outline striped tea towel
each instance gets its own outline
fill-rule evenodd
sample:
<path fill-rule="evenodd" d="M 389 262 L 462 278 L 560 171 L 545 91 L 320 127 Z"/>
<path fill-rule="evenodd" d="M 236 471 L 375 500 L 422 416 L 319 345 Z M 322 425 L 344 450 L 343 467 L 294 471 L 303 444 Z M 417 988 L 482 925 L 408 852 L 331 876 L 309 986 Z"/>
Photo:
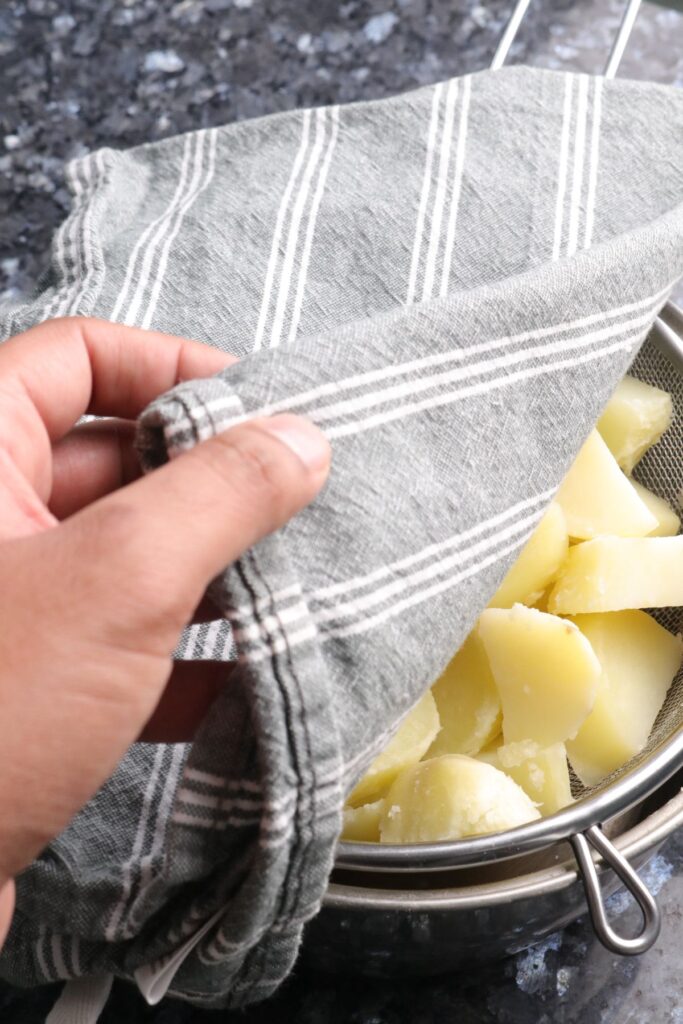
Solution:
<path fill-rule="evenodd" d="M 213 587 L 235 637 L 242 664 L 191 747 L 136 745 L 100 793 L 20 880 L 17 916 L 0 964 L 4 976 L 22 984 L 108 972 L 135 979 L 152 1002 L 167 991 L 205 1006 L 240 1005 L 271 994 L 294 962 L 303 926 L 319 907 L 333 859 L 343 797 L 459 645 L 523 544 L 683 269 L 683 93 L 662 87 L 519 68 L 465 77 L 385 101 L 293 113 L 196 133 L 120 153 L 104 150 L 71 165 L 75 209 L 55 239 L 52 278 L 35 302 L 4 313 L 5 335 L 52 315 L 89 314 L 204 339 L 242 358 L 215 379 L 184 384 L 154 403 L 141 418 L 138 444 L 147 469 L 251 415 L 290 410 L 307 415 L 326 430 L 334 451 L 331 481 L 310 508 L 231 567 Z M 182 657 L 226 656 L 231 641 L 224 622 L 185 637 Z"/>

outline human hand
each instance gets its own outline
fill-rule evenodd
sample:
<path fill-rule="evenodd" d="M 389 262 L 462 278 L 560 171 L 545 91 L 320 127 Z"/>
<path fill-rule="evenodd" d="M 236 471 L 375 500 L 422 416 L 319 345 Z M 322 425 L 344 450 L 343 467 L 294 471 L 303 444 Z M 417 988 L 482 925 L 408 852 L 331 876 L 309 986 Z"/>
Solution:
<path fill-rule="evenodd" d="M 203 662 L 173 664 L 171 656 L 183 627 L 197 614 L 207 618 L 202 596 L 210 580 L 260 538 L 282 525 L 316 495 L 329 471 L 329 449 L 323 434 L 307 421 L 290 415 L 250 421 L 202 444 L 141 479 L 132 447 L 135 417 L 156 396 L 182 380 L 216 373 L 234 359 L 199 343 L 95 320 L 77 318 L 47 322 L 0 346 L 0 944 L 8 927 L 13 903 L 13 876 L 28 864 L 102 784 L 135 738 L 166 741 L 189 739 L 226 677 L 226 665 Z M 119 418 L 73 427 L 84 413 Z"/>

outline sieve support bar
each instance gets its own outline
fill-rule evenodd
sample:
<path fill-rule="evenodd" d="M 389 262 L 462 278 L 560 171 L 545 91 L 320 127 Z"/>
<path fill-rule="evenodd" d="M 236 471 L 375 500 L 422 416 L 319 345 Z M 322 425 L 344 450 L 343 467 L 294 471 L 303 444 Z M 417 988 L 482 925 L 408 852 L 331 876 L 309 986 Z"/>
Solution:
<path fill-rule="evenodd" d="M 639 955 L 650 949 L 657 939 L 661 928 L 661 918 L 658 906 L 653 896 L 628 861 L 604 834 L 599 826 L 592 826 L 584 832 L 573 835 L 570 840 L 581 874 L 591 919 L 596 936 L 609 951 L 619 955 Z M 643 920 L 641 931 L 633 938 L 622 937 L 613 929 L 608 920 L 598 872 L 591 853 L 591 847 L 599 853 L 607 866 L 617 875 L 640 908 Z"/>
<path fill-rule="evenodd" d="M 605 78 L 610 79 L 615 77 L 631 35 L 639 12 L 642 0 L 627 0 L 618 30 L 611 49 L 603 74 Z M 498 70 L 504 65 L 532 0 L 517 0 L 496 50 L 490 66 L 490 70 Z"/>
<path fill-rule="evenodd" d="M 676 368 L 683 375 L 683 315 L 669 302 L 655 322 L 649 338 L 658 349 Z M 671 325 L 676 324 L 676 329 Z"/>
<path fill-rule="evenodd" d="M 614 78 L 616 74 L 632 32 L 641 4 L 641 0 L 628 0 L 617 34 L 604 71 L 604 77 L 608 79 Z"/>
<path fill-rule="evenodd" d="M 507 24 L 503 35 L 499 43 L 490 66 L 490 70 L 498 70 L 503 66 L 530 4 L 530 0 L 518 0 Z"/>

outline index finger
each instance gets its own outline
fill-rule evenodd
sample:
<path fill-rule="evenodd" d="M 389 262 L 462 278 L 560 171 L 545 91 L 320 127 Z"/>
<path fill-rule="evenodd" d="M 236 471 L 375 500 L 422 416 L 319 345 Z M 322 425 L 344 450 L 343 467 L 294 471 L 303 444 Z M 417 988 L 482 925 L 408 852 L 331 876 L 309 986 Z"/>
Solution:
<path fill-rule="evenodd" d="M 48 321 L 0 345 L 0 444 L 8 450 L 21 470 L 33 484 L 43 490 L 45 438 L 54 443 L 62 437 L 84 413 L 133 419 L 153 399 L 179 382 L 201 376 L 210 376 L 234 362 L 236 358 L 199 342 L 94 319 L 76 317 Z"/>

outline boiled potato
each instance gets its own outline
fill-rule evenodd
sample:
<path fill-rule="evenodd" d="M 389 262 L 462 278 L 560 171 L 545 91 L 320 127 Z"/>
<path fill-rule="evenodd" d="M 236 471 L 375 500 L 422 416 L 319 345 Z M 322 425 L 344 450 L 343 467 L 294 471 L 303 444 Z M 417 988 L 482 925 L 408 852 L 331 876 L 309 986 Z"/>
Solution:
<path fill-rule="evenodd" d="M 368 770 L 358 783 L 346 801 L 354 807 L 371 802 L 383 794 L 400 771 L 419 761 L 432 743 L 440 728 L 438 711 L 432 694 L 428 691 L 408 715 L 386 747 L 371 764 Z"/>
<path fill-rule="evenodd" d="M 420 763 L 401 772 L 388 793 L 380 826 L 381 842 L 387 843 L 431 842 L 454 839 L 513 828 L 538 819 L 539 812 L 524 791 L 501 771 L 480 761 L 461 755 L 447 755 Z"/>
<path fill-rule="evenodd" d="M 341 838 L 346 841 L 371 842 L 378 842 L 380 838 L 380 832 L 379 828 L 385 801 L 381 799 L 375 802 L 355 807 L 344 806 L 343 815 L 343 826 Z"/>
<path fill-rule="evenodd" d="M 538 807 L 542 815 L 551 815 L 574 801 L 571 792 L 566 746 L 562 743 L 557 743 L 517 763 L 513 752 L 510 764 L 508 761 L 509 748 L 502 746 L 497 753 L 501 768 L 522 788 Z"/>
<path fill-rule="evenodd" d="M 593 431 L 580 451 L 556 494 L 556 500 L 564 512 L 569 535 L 574 538 L 589 539 L 605 534 L 628 537 L 646 536 L 657 527 L 657 520 L 637 494 L 631 483 L 621 470 L 599 433 Z"/>
<path fill-rule="evenodd" d="M 501 764 L 499 758 L 498 753 L 504 742 L 502 735 L 500 735 L 484 748 L 476 755 L 476 759 L 484 762 L 500 770 L 501 770 Z"/>
<path fill-rule="evenodd" d="M 683 605 L 683 536 L 672 537 L 634 538 L 601 537 L 572 547 L 554 585 L 548 600 L 549 611 L 556 614 L 574 614 Z"/>
<path fill-rule="evenodd" d="M 430 757 L 448 753 L 475 754 L 500 732 L 502 718 L 500 701 L 481 640 L 475 632 L 469 636 L 432 689 L 442 727 L 428 751 Z"/>
<path fill-rule="evenodd" d="M 574 624 L 523 605 L 516 605 L 510 610 L 486 609 L 479 619 L 479 632 L 500 694 L 503 711 L 503 732 L 505 743 L 530 742 L 542 750 L 575 735 L 593 706 L 601 670 L 590 644 Z"/>
<path fill-rule="evenodd" d="M 602 675 L 594 707 L 574 739 L 567 742 L 567 751 L 574 770 L 585 785 L 594 785 L 643 749 L 670 685 L 680 667 L 683 654 L 683 642 L 659 625 L 651 616 L 641 611 L 621 611 L 612 613 L 576 616 L 573 621 L 590 642 L 602 666 Z"/>
<path fill-rule="evenodd" d="M 636 463 L 651 446 L 656 443 L 671 423 L 673 410 L 671 397 L 668 393 L 627 375 L 617 387 L 598 423 L 598 430 L 621 468 L 627 473 L 631 472 Z"/>
<path fill-rule="evenodd" d="M 680 530 L 680 519 L 665 499 L 655 494 L 636 481 L 631 481 L 637 494 L 657 521 L 658 526 L 647 535 L 650 536 L 675 536 Z"/>
<path fill-rule="evenodd" d="M 477 755 L 477 759 L 485 762 L 505 772 L 521 787 L 538 807 L 542 815 L 550 815 L 574 801 L 571 792 L 566 748 L 564 744 L 558 743 L 544 750 L 536 750 L 536 744 L 531 744 L 531 751 L 525 750 L 525 744 L 521 743 L 505 746 L 500 739 L 491 744 Z M 523 756 L 528 752 L 531 756 Z"/>
<path fill-rule="evenodd" d="M 561 508 L 557 503 L 552 503 L 500 586 L 488 607 L 508 608 L 516 603 L 533 604 L 540 599 L 546 588 L 552 580 L 567 554 L 568 546 L 568 536 L 565 518 Z"/>

